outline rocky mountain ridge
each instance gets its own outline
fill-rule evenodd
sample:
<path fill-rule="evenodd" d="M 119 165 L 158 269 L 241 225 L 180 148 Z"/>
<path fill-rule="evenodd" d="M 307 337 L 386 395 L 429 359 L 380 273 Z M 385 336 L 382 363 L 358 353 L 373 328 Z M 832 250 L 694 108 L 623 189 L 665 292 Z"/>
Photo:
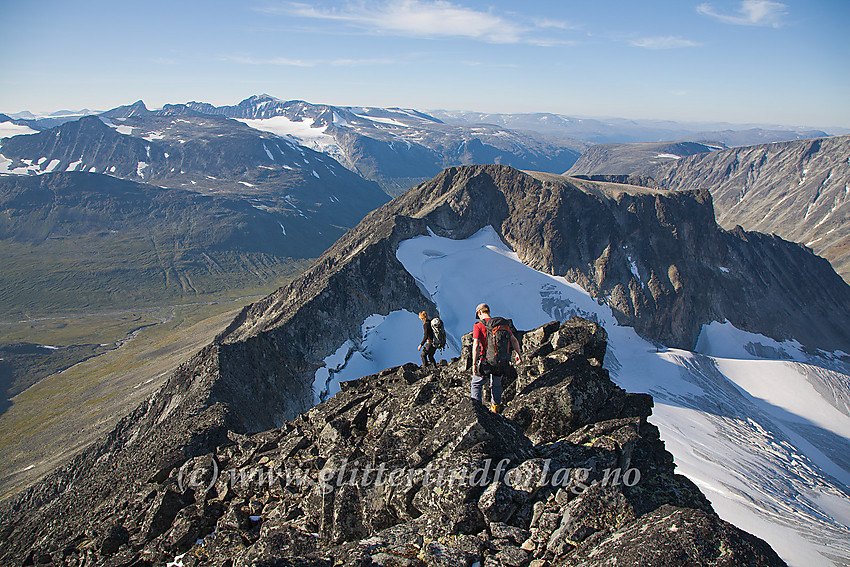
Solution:
<path fill-rule="evenodd" d="M 229 431 L 224 439 L 207 439 L 207 450 L 190 459 L 178 459 L 151 475 L 122 480 L 121 457 L 127 446 L 103 453 L 93 465 L 98 484 L 114 487 L 104 495 L 81 486 L 93 474 L 84 475 L 57 500 L 76 500 L 81 508 L 62 508 L 55 501 L 24 522 L 25 501 L 18 501 L 1 524 L 4 561 L 15 558 L 27 565 L 155 565 L 174 559 L 182 565 L 449 565 L 584 565 L 587 561 L 616 560 L 651 566 L 675 563 L 785 565 L 765 542 L 719 519 L 697 487 L 680 475 L 647 417 L 651 414 L 651 397 L 626 393 L 611 382 L 601 365 L 606 351 L 606 332 L 596 324 L 576 317 L 565 323 L 553 322 L 520 335 L 525 360 L 506 385 L 507 415 L 494 415 L 467 397 L 470 336 L 462 358 L 427 369 L 407 364 L 347 383 L 339 395 L 277 428 L 248 436 Z M 20 545 L 32 537 L 33 546 Z"/>
<path fill-rule="evenodd" d="M 831 137 L 736 148 L 682 158 L 674 162 L 656 165 L 646 171 L 662 188 L 676 190 L 703 187 L 711 190 L 719 225 L 729 228 L 739 225 L 748 230 L 777 234 L 783 238 L 803 244 L 829 260 L 846 280 L 850 280 L 850 183 L 850 136 Z"/>

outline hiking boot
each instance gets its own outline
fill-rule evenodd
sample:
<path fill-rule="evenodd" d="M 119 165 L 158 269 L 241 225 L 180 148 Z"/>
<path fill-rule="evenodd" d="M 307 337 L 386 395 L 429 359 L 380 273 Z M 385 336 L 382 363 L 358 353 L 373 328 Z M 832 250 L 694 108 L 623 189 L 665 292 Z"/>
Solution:
<path fill-rule="evenodd" d="M 503 406 L 501 404 L 497 404 L 493 403 L 490 408 L 493 413 L 500 414 L 502 413 Z"/>

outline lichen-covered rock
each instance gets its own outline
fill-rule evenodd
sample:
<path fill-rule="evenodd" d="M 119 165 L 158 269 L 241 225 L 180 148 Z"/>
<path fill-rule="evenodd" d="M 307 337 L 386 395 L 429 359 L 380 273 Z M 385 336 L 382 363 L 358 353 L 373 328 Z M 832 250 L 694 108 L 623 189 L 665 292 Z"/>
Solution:
<path fill-rule="evenodd" d="M 696 565 L 710 567 L 746 565 L 756 567 L 778 566 L 785 564 L 765 542 L 706 512 L 687 508 L 677 508 L 666 505 L 635 520 L 605 537 L 589 541 L 557 565 L 564 567 L 588 567 L 617 564 L 651 567 L 677 567 L 683 565 Z"/>

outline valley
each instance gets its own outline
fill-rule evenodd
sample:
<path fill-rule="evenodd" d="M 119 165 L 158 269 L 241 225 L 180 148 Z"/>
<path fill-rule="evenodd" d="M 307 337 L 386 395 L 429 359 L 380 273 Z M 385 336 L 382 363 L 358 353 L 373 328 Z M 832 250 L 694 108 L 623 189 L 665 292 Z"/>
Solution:
<path fill-rule="evenodd" d="M 0 321 L 0 345 L 5 345 L 0 362 L 0 374 L 6 381 L 4 395 L 11 397 L 0 413 L 0 452 L 5 456 L 0 463 L 0 500 L 6 499 L 62 465 L 108 431 L 134 407 L 160 387 L 170 371 L 215 337 L 245 304 L 257 299 L 270 290 L 257 289 L 262 295 L 213 299 L 191 303 L 108 312 L 94 312 L 48 316 L 22 321 Z M 10 354 L 13 344 L 50 345 L 53 350 L 29 356 L 29 365 L 21 368 Z M 65 358 L 51 362 L 49 355 L 69 350 Z"/>

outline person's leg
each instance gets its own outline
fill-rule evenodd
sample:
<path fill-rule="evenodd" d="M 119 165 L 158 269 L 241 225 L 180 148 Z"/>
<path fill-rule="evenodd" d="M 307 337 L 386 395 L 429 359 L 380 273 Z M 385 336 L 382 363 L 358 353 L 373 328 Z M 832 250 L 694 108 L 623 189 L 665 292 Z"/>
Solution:
<path fill-rule="evenodd" d="M 471 384 L 471 398 L 472 398 L 482 404 L 482 389 L 487 377 L 482 376 L 477 376 L 473 374 Z"/>
<path fill-rule="evenodd" d="M 420 352 L 420 354 L 422 362 L 422 367 L 424 368 L 427 364 L 427 349 L 423 347 Z"/>
<path fill-rule="evenodd" d="M 490 379 L 491 397 L 493 405 L 501 406 L 502 400 L 502 376 L 497 375 L 493 374 Z"/>
<path fill-rule="evenodd" d="M 437 364 L 434 355 L 435 354 L 437 349 L 435 348 L 431 348 L 428 353 L 428 357 L 432 365 L 433 364 L 436 368 Z"/>

